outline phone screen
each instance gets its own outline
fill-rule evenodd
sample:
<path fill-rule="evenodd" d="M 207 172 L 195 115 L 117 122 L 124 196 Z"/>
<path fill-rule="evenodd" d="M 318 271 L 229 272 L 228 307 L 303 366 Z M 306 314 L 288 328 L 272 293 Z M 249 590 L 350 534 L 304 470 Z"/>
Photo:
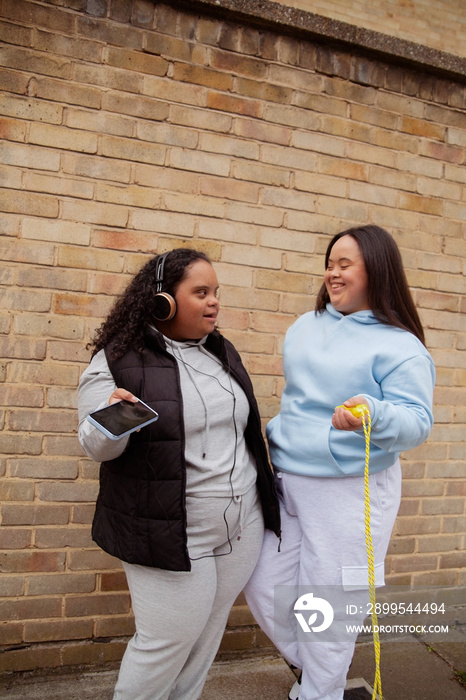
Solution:
<path fill-rule="evenodd" d="M 152 409 L 140 400 L 133 402 L 125 400 L 121 400 L 96 411 L 91 413 L 88 417 L 88 420 L 110 438 L 117 439 L 137 430 L 146 425 L 158 419 L 158 414 Z"/>

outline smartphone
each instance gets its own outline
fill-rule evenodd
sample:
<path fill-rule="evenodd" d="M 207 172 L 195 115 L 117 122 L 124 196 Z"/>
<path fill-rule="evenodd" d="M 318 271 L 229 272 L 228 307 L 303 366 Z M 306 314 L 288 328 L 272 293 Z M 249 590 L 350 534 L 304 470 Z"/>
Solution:
<path fill-rule="evenodd" d="M 139 399 L 135 402 L 125 400 L 121 400 L 89 414 L 87 418 L 90 423 L 96 427 L 110 439 L 115 440 L 122 438 L 157 420 L 159 414 Z"/>

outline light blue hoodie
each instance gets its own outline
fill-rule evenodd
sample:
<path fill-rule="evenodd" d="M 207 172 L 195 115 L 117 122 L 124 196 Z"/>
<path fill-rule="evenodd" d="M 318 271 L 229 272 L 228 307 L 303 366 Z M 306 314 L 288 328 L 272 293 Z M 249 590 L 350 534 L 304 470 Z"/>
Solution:
<path fill-rule="evenodd" d="M 356 395 L 363 395 L 370 409 L 372 424 L 370 473 L 379 472 L 394 464 L 400 453 L 422 444 L 428 436 L 433 424 L 432 405 L 435 370 L 432 358 L 422 343 L 411 333 L 379 322 L 370 310 L 343 315 L 328 304 L 327 310 L 320 314 L 309 312 L 300 317 L 287 331 L 284 347 L 284 372 L 286 384 L 282 397 L 280 413 L 268 423 L 267 432 L 272 463 L 276 469 L 295 474 L 318 477 L 336 477 L 355 476 L 364 474 L 365 440 L 363 431 L 342 431 L 334 429 L 330 422 L 335 406 Z"/>

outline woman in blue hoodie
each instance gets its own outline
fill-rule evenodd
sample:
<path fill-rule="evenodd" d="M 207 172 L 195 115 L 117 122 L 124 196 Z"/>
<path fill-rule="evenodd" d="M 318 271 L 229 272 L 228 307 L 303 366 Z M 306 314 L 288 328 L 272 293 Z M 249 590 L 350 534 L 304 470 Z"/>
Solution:
<path fill-rule="evenodd" d="M 371 523 L 376 586 L 384 585 L 384 561 L 401 498 L 400 453 L 424 443 L 433 425 L 432 404 L 435 370 L 431 356 L 425 348 L 422 326 L 411 296 L 397 244 L 385 230 L 372 224 L 340 232 L 331 241 L 326 252 L 324 281 L 317 298 L 315 311 L 302 315 L 286 333 L 283 356 L 285 383 L 280 412 L 267 426 L 267 436 L 281 505 L 282 543 L 279 552 L 271 535 L 266 535 L 258 564 L 246 590 L 247 601 L 256 619 L 290 664 L 302 670 L 301 683 L 294 686 L 289 698 L 304 700 L 342 700 L 356 639 L 344 634 L 327 641 L 300 629 L 288 596 L 306 586 L 321 586 L 321 591 L 367 589 L 369 584 L 365 534 L 365 495 L 364 488 L 365 438 L 361 416 L 355 416 L 347 409 L 362 403 L 369 409 L 371 419 L 370 472 Z"/>

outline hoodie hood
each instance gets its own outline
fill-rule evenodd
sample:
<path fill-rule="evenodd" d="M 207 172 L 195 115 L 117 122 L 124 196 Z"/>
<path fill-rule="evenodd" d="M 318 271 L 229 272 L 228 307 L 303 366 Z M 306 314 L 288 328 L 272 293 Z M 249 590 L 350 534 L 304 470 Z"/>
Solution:
<path fill-rule="evenodd" d="M 327 303 L 326 309 L 331 316 L 337 319 L 348 319 L 353 321 L 357 323 L 370 324 L 376 324 L 380 323 L 376 318 L 371 310 L 364 310 L 360 311 L 350 314 L 345 315 L 338 311 L 333 307 L 331 303 Z"/>

